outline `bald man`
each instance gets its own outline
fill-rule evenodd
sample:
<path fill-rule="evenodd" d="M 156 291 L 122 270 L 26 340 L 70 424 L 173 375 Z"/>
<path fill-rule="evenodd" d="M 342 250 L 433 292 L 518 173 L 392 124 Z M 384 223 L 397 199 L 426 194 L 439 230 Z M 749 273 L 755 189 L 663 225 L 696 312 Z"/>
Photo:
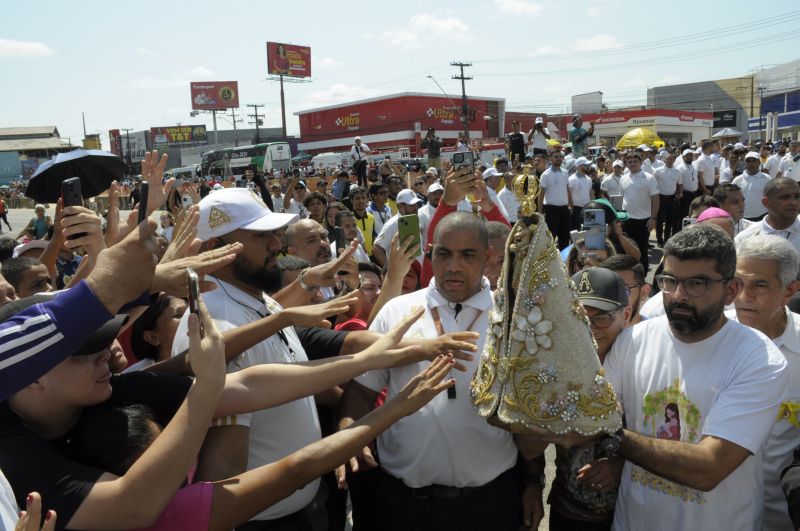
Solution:
<path fill-rule="evenodd" d="M 516 531 L 522 521 L 521 493 L 512 473 L 517 457 L 517 448 L 511 433 L 490 425 L 473 410 L 468 394 L 469 384 L 478 362 L 474 359 L 465 363 L 467 372 L 452 371 L 456 383 L 454 392 L 440 395 L 418 413 L 405 419 L 378 440 L 382 468 L 385 472 L 380 500 L 386 503 L 379 508 L 385 530 L 490 529 Z M 392 299 L 380 311 L 369 329 L 384 334 L 414 308 L 425 307 L 425 314 L 405 333 L 407 338 L 433 338 L 449 332 L 473 331 L 479 333 L 478 352 L 482 351 L 488 322 L 488 314 L 493 305 L 489 283 L 482 273 L 493 254 L 485 222 L 471 213 L 458 211 L 445 216 L 434 231 L 431 255 L 434 278 L 429 287 Z M 340 428 L 344 428 L 367 413 L 381 390 L 387 386 L 389 397 L 396 395 L 412 377 L 417 365 L 411 364 L 414 369 L 396 368 L 368 372 L 349 384 L 342 399 Z M 526 526 L 541 517 L 526 517 Z M 525 488 L 541 489 L 535 481 Z"/>

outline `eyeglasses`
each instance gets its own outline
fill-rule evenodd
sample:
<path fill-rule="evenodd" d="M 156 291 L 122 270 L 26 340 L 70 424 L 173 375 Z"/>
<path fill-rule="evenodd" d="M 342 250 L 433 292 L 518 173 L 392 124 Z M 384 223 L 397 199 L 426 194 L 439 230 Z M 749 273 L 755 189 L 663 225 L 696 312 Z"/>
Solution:
<path fill-rule="evenodd" d="M 613 322 L 615 314 L 619 312 L 622 308 L 621 307 L 614 310 L 597 314 L 593 316 L 588 317 L 590 324 L 596 328 L 600 329 L 604 329 L 609 327 Z"/>
<path fill-rule="evenodd" d="M 638 283 L 637 284 L 629 285 L 625 285 L 626 294 L 629 295 L 631 291 L 642 286 L 644 284 Z"/>
<path fill-rule="evenodd" d="M 423 182 L 425 181 L 419 181 L 421 182 L 416 182 L 415 181 L 414 186 L 421 186 L 426 183 Z"/>
<path fill-rule="evenodd" d="M 661 291 L 668 293 L 674 293 L 680 283 L 687 295 L 693 297 L 700 297 L 705 293 L 710 283 L 728 282 L 731 278 L 713 279 L 699 278 L 695 277 L 686 279 L 679 279 L 670 275 L 662 274 L 655 277 L 657 283 Z"/>

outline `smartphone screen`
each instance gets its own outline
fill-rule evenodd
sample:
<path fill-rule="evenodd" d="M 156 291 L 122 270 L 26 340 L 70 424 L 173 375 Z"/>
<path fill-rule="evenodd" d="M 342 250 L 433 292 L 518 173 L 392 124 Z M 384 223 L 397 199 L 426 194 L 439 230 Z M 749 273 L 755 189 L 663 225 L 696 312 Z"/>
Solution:
<path fill-rule="evenodd" d="M 149 190 L 149 183 L 145 181 L 146 182 L 142 182 L 140 193 L 140 198 L 138 214 L 138 224 L 141 224 L 147 217 L 148 202 Z"/>
<path fill-rule="evenodd" d="M 188 293 L 188 305 L 190 313 L 199 314 L 199 279 L 197 274 L 192 268 L 187 268 L 186 272 Z"/>
<path fill-rule="evenodd" d="M 415 214 L 410 215 L 403 215 L 398 218 L 398 229 L 399 241 L 401 244 L 410 236 L 413 238 L 412 245 L 420 245 L 421 237 L 419 226 L 419 217 Z M 417 255 L 418 257 L 422 249 L 418 249 Z"/>

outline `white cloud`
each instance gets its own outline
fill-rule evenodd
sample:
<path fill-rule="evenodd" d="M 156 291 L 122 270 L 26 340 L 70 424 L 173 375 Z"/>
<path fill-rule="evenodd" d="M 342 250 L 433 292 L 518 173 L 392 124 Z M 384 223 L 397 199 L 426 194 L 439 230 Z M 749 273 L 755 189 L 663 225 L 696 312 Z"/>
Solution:
<path fill-rule="evenodd" d="M 305 109 L 323 106 L 332 105 L 339 103 L 358 100 L 368 98 L 383 93 L 379 91 L 358 86 L 353 86 L 342 83 L 333 84 L 329 89 L 311 93 L 297 108 Z"/>
<path fill-rule="evenodd" d="M 210 77 L 214 76 L 214 72 L 206 67 L 202 66 L 197 66 L 182 72 L 172 77 L 166 78 L 156 78 L 148 76 L 144 76 L 133 80 L 129 82 L 129 86 L 133 88 L 149 89 L 154 88 L 164 88 L 187 87 L 190 81 L 203 81 Z"/>
<path fill-rule="evenodd" d="M 451 15 L 436 12 L 431 14 L 423 13 L 412 16 L 408 21 L 405 26 L 388 29 L 378 34 L 368 32 L 363 34 L 364 38 L 378 41 L 388 46 L 407 50 L 420 48 L 427 42 L 442 40 L 465 43 L 470 37 L 470 25 Z"/>
<path fill-rule="evenodd" d="M 562 54 L 564 52 L 560 49 L 549 45 L 545 45 L 535 49 L 528 53 L 528 57 L 542 57 L 546 56 Z"/>
<path fill-rule="evenodd" d="M 318 61 L 316 66 L 322 68 L 336 68 L 342 65 L 342 63 L 334 58 L 330 57 L 325 57 Z"/>
<path fill-rule="evenodd" d="M 586 51 L 593 51 L 607 49 L 619 48 L 623 45 L 618 41 L 616 37 L 608 34 L 600 34 L 583 40 L 580 44 L 580 49 Z"/>
<path fill-rule="evenodd" d="M 47 56 L 55 54 L 55 51 L 43 43 L 34 41 L 25 41 L 10 39 L 4 39 L 0 38 L 0 57 L 19 58 L 25 58 Z"/>
<path fill-rule="evenodd" d="M 663 85 L 674 84 L 678 83 L 681 79 L 679 77 L 668 75 L 664 76 L 658 80 L 656 85 Z"/>
<path fill-rule="evenodd" d="M 518 15 L 537 16 L 541 14 L 543 10 L 543 6 L 537 3 L 526 0 L 494 0 L 494 5 L 501 13 Z"/>
<path fill-rule="evenodd" d="M 594 6 L 589 6 L 586 8 L 586 12 L 587 16 L 592 17 L 599 17 L 601 14 L 601 10 L 600 6 L 596 5 L 592 5 Z"/>
<path fill-rule="evenodd" d="M 156 50 L 146 49 L 148 48 L 139 47 L 141 48 L 137 48 L 136 52 L 141 55 L 150 56 L 157 56 L 161 55 L 161 52 Z"/>

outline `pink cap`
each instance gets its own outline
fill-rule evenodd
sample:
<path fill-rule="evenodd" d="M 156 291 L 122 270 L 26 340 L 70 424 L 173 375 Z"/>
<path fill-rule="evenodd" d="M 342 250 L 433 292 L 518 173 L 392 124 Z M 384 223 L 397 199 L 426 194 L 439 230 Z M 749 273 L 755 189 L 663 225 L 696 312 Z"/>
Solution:
<path fill-rule="evenodd" d="M 697 222 L 701 222 L 709 219 L 716 218 L 727 218 L 731 217 L 729 213 L 721 208 L 715 207 L 710 207 L 702 212 L 697 218 Z"/>

